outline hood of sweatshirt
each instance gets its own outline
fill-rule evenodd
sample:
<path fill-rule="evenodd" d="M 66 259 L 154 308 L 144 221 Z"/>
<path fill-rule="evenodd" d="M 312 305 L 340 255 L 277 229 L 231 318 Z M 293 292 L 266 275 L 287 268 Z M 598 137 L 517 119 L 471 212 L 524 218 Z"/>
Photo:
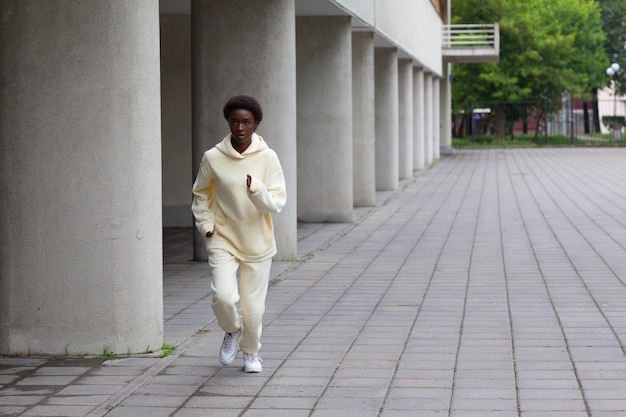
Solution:
<path fill-rule="evenodd" d="M 216 148 L 226 155 L 233 158 L 238 159 L 243 159 L 247 155 L 255 153 L 268 149 L 268 146 L 265 142 L 262 137 L 255 133 L 252 133 L 251 143 L 247 149 L 241 154 L 232 146 L 231 139 L 232 134 L 227 135 L 220 143 L 216 145 Z"/>

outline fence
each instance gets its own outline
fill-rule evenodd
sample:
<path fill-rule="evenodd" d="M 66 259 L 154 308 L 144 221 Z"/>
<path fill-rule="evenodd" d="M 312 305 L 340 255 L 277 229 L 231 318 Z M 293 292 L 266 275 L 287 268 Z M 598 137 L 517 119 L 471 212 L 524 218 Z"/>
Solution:
<path fill-rule="evenodd" d="M 588 142 L 613 140 L 621 142 L 626 112 L 626 104 L 621 100 L 598 100 L 592 101 L 572 100 L 569 96 L 564 96 L 561 107 L 557 112 L 549 112 L 547 103 L 543 101 L 497 102 L 476 102 L 468 104 L 453 103 L 452 134 L 454 138 L 469 138 L 473 140 L 477 137 L 515 138 L 517 136 L 526 135 L 547 141 L 549 136 L 556 136 L 569 139 L 573 143 L 577 140 Z"/>
<path fill-rule="evenodd" d="M 444 25 L 442 33 L 442 48 L 457 48 L 480 47 L 495 48 L 499 49 L 499 25 L 497 24 L 466 24 Z"/>

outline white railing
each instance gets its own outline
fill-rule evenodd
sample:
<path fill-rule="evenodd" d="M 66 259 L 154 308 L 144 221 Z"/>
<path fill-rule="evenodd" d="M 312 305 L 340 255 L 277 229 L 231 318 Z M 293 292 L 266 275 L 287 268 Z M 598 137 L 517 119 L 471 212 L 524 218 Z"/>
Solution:
<path fill-rule="evenodd" d="M 467 24 L 443 25 L 443 31 L 442 48 L 493 48 L 499 51 L 499 26 L 497 22 L 493 24 Z"/>

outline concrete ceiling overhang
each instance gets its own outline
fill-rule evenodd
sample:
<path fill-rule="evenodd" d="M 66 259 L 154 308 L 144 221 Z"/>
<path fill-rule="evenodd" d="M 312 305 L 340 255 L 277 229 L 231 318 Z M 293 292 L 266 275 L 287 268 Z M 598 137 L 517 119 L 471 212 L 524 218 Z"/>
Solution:
<path fill-rule="evenodd" d="M 294 0 L 296 15 L 299 16 L 340 16 L 347 15 L 347 13 L 335 4 L 327 0 Z M 191 10 L 191 0 L 159 0 L 160 8 L 160 12 L 163 14 L 189 14 Z"/>
<path fill-rule="evenodd" d="M 329 0 L 294 0 L 295 12 L 295 16 L 348 16 L 351 15 L 333 2 Z M 159 0 L 161 14 L 191 14 L 191 0 Z M 358 31 L 371 31 L 375 33 L 374 40 L 375 47 L 397 47 L 394 44 L 382 35 L 378 33 L 368 24 L 353 16 L 351 22 L 353 30 Z M 414 59 L 401 48 L 398 48 L 398 56 L 402 58 Z M 420 63 L 416 61 L 414 62 L 419 65 Z"/>
<path fill-rule="evenodd" d="M 328 0 L 294 0 L 295 12 L 295 16 L 350 16 L 347 12 L 334 3 Z M 191 0 L 159 0 L 160 10 L 160 14 L 191 14 Z M 358 19 L 353 18 L 353 28 L 364 30 L 370 27 Z"/>

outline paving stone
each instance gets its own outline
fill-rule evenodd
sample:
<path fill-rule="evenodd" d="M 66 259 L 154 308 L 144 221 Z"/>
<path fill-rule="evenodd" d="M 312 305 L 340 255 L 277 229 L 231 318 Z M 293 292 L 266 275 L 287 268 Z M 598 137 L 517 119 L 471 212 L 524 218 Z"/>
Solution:
<path fill-rule="evenodd" d="M 77 379 L 77 375 L 55 375 L 53 376 L 32 376 L 21 379 L 15 382 L 16 386 L 60 386 L 68 385 Z"/>
<path fill-rule="evenodd" d="M 182 408 L 172 415 L 175 417 L 206 417 L 209 415 L 213 417 L 238 417 L 242 414 L 240 409 L 210 409 L 210 415 L 208 410 L 204 409 L 192 408 Z"/>
<path fill-rule="evenodd" d="M 110 397 L 107 395 L 92 395 L 70 396 L 64 396 L 56 395 L 58 396 L 49 397 L 44 400 L 41 404 L 52 405 L 85 405 L 96 406 L 106 401 Z"/>
<path fill-rule="evenodd" d="M 190 261 L 192 229 L 165 230 L 165 244 L 164 285 L 165 340 L 178 346 L 173 355 L 161 359 L 149 354 L 110 358 L 0 358 L 0 415 L 176 416 L 249 417 L 375 417 L 621 417 L 626 409 L 626 287 L 622 281 L 626 273 L 625 195 L 622 179 L 626 177 L 626 149 L 563 149 L 515 149 L 461 150 L 403 181 L 397 192 L 377 193 L 376 207 L 355 208 L 355 220 L 349 223 L 301 224 L 298 229 L 298 262 L 274 262 L 264 322 L 263 350 L 264 372 L 253 375 L 242 372 L 241 354 L 234 365 L 221 367 L 217 356 L 223 333 L 217 326 L 210 307 L 210 276 L 207 264 Z"/>
<path fill-rule="evenodd" d="M 184 404 L 187 400 L 189 396 L 163 395 L 133 394 L 120 403 L 120 406 L 125 407 L 156 407 L 177 408 Z"/>
<path fill-rule="evenodd" d="M 224 396 L 208 395 L 204 396 L 196 395 L 191 397 L 184 407 L 191 408 L 220 409 L 236 409 L 240 410 L 248 407 L 255 398 L 252 396 L 234 396 L 222 395 Z"/>
<path fill-rule="evenodd" d="M 81 417 L 86 415 L 95 407 L 91 406 L 67 405 L 38 405 L 24 412 L 21 416 L 34 416 L 38 417 L 47 416 L 74 417 Z"/>
<path fill-rule="evenodd" d="M 252 409 L 293 409 L 312 410 L 318 399 L 314 397 L 257 397 L 249 407 Z"/>
<path fill-rule="evenodd" d="M 26 407 L 12 406 L 6 406 L 0 405 L 0 415 L 7 417 L 12 417 L 21 415 L 26 409 Z"/>
<path fill-rule="evenodd" d="M 158 407 L 117 407 L 105 415 L 108 417 L 168 417 L 176 411 L 176 408 Z"/>
<path fill-rule="evenodd" d="M 20 378 L 18 375 L 2 374 L 0 374 L 0 389 L 1 391 L 4 387 L 4 386 L 13 382 Z"/>
<path fill-rule="evenodd" d="M 291 409 L 269 409 L 265 410 L 255 409 L 251 409 L 246 411 L 242 414 L 242 417 L 309 417 L 309 410 Z"/>
<path fill-rule="evenodd" d="M 43 365 L 48 361 L 44 358 L 34 358 L 12 357 L 0 357 L 0 366 L 21 367 L 37 367 Z"/>
<path fill-rule="evenodd" d="M 46 399 L 46 396 L 42 395 L 2 395 L 0 398 L 0 406 L 4 406 L 31 405 L 39 403 Z"/>

